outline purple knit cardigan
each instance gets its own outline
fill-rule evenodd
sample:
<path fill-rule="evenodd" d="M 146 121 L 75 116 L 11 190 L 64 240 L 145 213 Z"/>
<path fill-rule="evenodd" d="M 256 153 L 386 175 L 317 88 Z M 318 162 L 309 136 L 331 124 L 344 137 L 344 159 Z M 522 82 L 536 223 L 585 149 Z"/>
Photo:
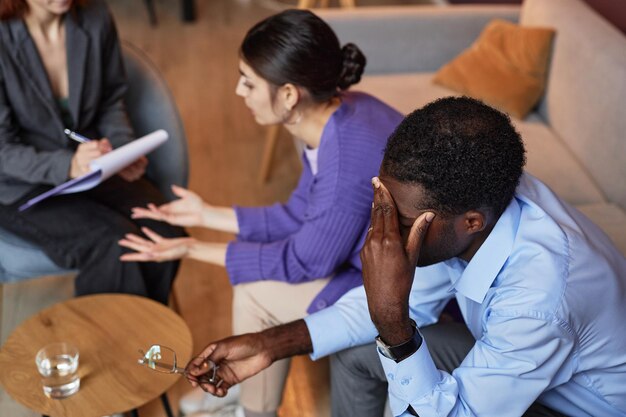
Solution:
<path fill-rule="evenodd" d="M 286 204 L 249 208 L 235 207 L 240 232 L 236 239 L 227 246 L 226 267 L 233 285 L 261 280 L 277 280 L 295 284 L 331 276 L 331 280 L 313 300 L 307 311 L 311 313 L 331 305 L 347 291 L 362 284 L 361 265 L 359 255 L 370 220 L 371 203 L 373 199 L 371 180 L 378 172 L 387 139 L 402 119 L 402 115 L 381 101 L 364 93 L 350 92 L 342 94 L 342 103 L 329 119 L 323 131 L 318 156 L 318 173 L 313 175 L 307 159 L 303 157 L 303 171 L 297 186 Z"/>

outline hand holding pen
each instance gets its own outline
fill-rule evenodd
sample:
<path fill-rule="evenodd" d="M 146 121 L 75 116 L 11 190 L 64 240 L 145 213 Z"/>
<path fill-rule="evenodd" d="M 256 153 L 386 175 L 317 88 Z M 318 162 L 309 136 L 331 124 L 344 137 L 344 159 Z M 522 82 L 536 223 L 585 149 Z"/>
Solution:
<path fill-rule="evenodd" d="M 68 129 L 64 129 L 68 138 L 80 143 L 76 150 L 71 160 L 69 176 L 73 178 L 87 174 L 91 171 L 90 165 L 93 160 L 111 151 L 112 147 L 109 141 L 105 138 L 98 140 L 91 140 L 79 134 Z"/>
<path fill-rule="evenodd" d="M 92 140 L 71 130 L 66 128 L 65 130 L 64 128 L 64 132 L 68 138 L 75 141 L 79 143 L 86 143 L 91 141 Z"/>
<path fill-rule="evenodd" d="M 93 160 L 111 151 L 112 147 L 108 139 L 92 140 L 69 129 L 65 129 L 64 132 L 68 138 L 79 143 L 71 163 L 70 172 L 70 178 L 75 178 L 79 176 L 87 174 L 91 171 L 90 165 Z M 128 182 L 134 181 L 142 177 L 145 172 L 148 162 L 147 157 L 143 156 L 118 172 L 118 175 Z"/>

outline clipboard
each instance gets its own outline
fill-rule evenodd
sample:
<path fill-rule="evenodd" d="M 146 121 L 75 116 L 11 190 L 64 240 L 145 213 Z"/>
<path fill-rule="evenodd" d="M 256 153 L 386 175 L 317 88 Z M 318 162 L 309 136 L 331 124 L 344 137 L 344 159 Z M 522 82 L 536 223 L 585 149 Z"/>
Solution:
<path fill-rule="evenodd" d="M 90 164 L 90 172 L 86 174 L 68 181 L 53 188 L 31 199 L 19 207 L 19 211 L 23 211 L 52 196 L 80 192 L 92 189 L 136 160 L 140 157 L 145 155 L 164 143 L 168 139 L 169 135 L 166 131 L 161 129 L 137 139 L 106 154 L 94 160 Z"/>

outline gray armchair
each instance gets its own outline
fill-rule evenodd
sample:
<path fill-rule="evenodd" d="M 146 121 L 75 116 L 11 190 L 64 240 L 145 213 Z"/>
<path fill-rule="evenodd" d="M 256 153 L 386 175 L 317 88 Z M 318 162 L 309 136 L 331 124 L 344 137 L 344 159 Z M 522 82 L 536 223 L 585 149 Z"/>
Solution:
<path fill-rule="evenodd" d="M 136 134 L 138 138 L 157 129 L 165 129 L 169 134 L 169 140 L 163 145 L 148 155 L 149 163 L 147 175 L 158 187 L 167 198 L 174 198 L 170 187 L 171 183 L 187 187 L 189 170 L 186 136 L 175 102 L 163 78 L 156 68 L 143 51 L 128 43 L 124 42 L 123 47 L 125 66 L 128 78 L 129 88 L 126 98 L 127 111 Z"/>
<path fill-rule="evenodd" d="M 149 164 L 147 175 L 167 197 L 172 198 L 170 184 L 177 184 L 186 187 L 188 179 L 188 159 L 185 132 L 173 98 L 164 80 L 155 67 L 141 50 L 127 43 L 123 43 L 123 53 L 129 86 L 126 102 L 131 123 L 138 137 L 158 129 L 165 129 L 169 134 L 169 140 L 148 156 Z M 58 301 L 53 295 L 60 285 L 73 289 L 73 281 L 76 271 L 65 270 L 57 266 L 36 246 L 0 228 L 0 329 L 7 316 L 13 316 L 16 304 L 23 303 L 20 297 L 27 296 L 41 308 Z M 38 298 L 34 298 L 33 289 L 34 283 L 21 282 L 32 278 L 52 275 L 65 277 L 46 278 L 54 288 L 48 288 Z M 15 294 L 15 289 L 21 285 L 28 286 L 28 289 Z M 15 283 L 8 287 L 4 290 L 4 283 Z M 10 324 L 17 324 L 9 317 Z"/>

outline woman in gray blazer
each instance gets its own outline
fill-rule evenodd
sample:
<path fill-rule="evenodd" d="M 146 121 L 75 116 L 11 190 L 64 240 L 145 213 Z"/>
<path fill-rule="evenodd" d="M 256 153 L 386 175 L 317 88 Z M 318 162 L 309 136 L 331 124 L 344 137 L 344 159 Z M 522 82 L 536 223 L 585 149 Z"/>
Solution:
<path fill-rule="evenodd" d="M 115 148 L 132 140 L 134 136 L 125 111 L 123 100 L 126 89 L 125 76 L 116 29 L 106 5 L 101 0 L 53 2 L 42 0 L 3 0 L 0 4 L 0 226 L 38 245 L 58 266 L 80 270 L 75 286 L 77 295 L 105 292 L 119 292 L 144 295 L 166 304 L 179 263 L 122 264 L 118 259 L 124 251 L 116 242 L 128 233 L 138 233 L 140 226 L 158 227 L 168 236 L 182 236 L 183 230 L 162 223 L 129 219 L 130 208 L 164 197 L 143 176 L 148 160 L 142 158 L 93 190 L 51 198 L 23 212 L 16 209 L 27 200 L 59 184 L 88 172 L 90 161 Z M 70 141 L 63 132 L 67 127 L 95 140 L 80 144 Z"/>

